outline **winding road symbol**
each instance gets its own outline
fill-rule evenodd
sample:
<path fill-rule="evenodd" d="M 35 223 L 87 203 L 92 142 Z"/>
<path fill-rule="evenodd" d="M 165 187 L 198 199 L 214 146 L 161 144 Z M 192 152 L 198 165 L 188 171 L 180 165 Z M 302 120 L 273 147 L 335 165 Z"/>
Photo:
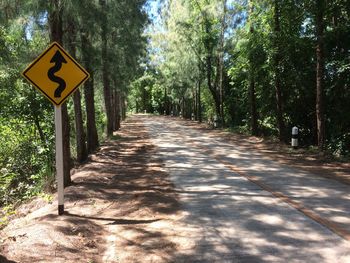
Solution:
<path fill-rule="evenodd" d="M 56 64 L 51 68 L 49 69 L 48 74 L 48 78 L 54 82 L 58 83 L 59 85 L 56 89 L 54 93 L 54 97 L 56 98 L 60 98 L 62 93 L 66 87 L 66 82 L 61 78 L 55 75 L 55 73 L 59 71 L 61 68 L 63 63 L 67 63 L 67 62 L 60 52 L 60 51 L 57 50 L 56 52 L 50 61 L 50 62 L 54 62 Z"/>
<path fill-rule="evenodd" d="M 90 77 L 89 73 L 71 56 L 57 42 L 53 42 L 48 48 L 25 69 L 22 74 L 29 81 L 49 99 L 55 106 L 59 106 L 82 84 Z"/>

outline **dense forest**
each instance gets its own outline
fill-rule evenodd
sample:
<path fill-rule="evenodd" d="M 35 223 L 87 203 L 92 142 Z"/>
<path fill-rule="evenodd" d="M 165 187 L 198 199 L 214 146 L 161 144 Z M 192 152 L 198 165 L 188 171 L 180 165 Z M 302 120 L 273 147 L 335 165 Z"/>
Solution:
<path fill-rule="evenodd" d="M 297 125 L 300 135 L 300 142 L 304 147 L 317 146 L 319 151 L 341 156 L 350 155 L 350 3 L 346 0 L 161 0 L 156 1 L 136 0 L 79 0 L 20 1 L 0 0 L 0 206 L 6 206 L 54 187 L 54 113 L 52 104 L 23 78 L 20 73 L 53 41 L 60 43 L 90 74 L 90 78 L 62 107 L 64 127 L 64 162 L 65 184 L 70 185 L 70 171 L 74 164 L 86 162 L 89 153 L 95 152 L 100 143 L 120 128 L 121 122 L 129 112 L 161 114 L 179 116 L 201 122 L 215 123 L 224 128 L 257 136 L 272 136 L 284 143 L 289 143 L 291 128 Z"/>
<path fill-rule="evenodd" d="M 276 136 L 281 142 L 289 142 L 292 126 L 299 127 L 302 145 L 317 145 L 320 150 L 342 155 L 348 154 L 350 149 L 349 86 L 349 61 L 350 3 L 344 0 L 335 1 L 319 0 L 315 1 L 275 0 L 247 0 L 227 1 L 188 0 L 190 1 L 163 1 L 160 10 L 160 16 L 148 32 L 150 41 L 148 63 L 144 76 L 132 83 L 131 99 L 137 111 L 145 110 L 153 112 L 180 115 L 189 119 L 193 113 L 196 120 L 205 119 L 211 121 L 217 119 L 221 126 L 228 127 L 255 135 Z"/>

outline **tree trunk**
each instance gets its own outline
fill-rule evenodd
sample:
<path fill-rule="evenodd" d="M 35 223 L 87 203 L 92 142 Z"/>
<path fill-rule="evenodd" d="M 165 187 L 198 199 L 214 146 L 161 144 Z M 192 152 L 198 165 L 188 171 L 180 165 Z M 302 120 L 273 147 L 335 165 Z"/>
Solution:
<path fill-rule="evenodd" d="M 44 132 L 42 128 L 41 127 L 39 119 L 37 113 L 35 111 L 34 106 L 31 102 L 30 106 L 31 106 L 32 117 L 35 125 L 38 131 L 41 142 L 43 146 L 46 146 L 46 140 Z"/>
<path fill-rule="evenodd" d="M 86 117 L 87 123 L 86 121 L 87 129 L 87 147 L 88 153 L 91 153 L 95 151 L 98 147 L 99 146 L 98 137 L 96 126 L 95 116 L 94 95 L 94 83 L 93 74 L 89 67 L 85 67 L 90 73 L 90 78 L 85 82 L 84 89 L 84 93 L 86 109 Z"/>
<path fill-rule="evenodd" d="M 101 25 L 101 29 L 102 51 L 102 68 L 103 88 L 103 92 L 104 96 L 105 106 L 107 121 L 107 136 L 109 136 L 113 135 L 113 126 L 111 98 L 111 92 L 109 74 L 109 70 L 107 48 L 107 33 L 108 35 L 107 25 L 108 21 L 107 20 L 107 9 L 106 0 L 100 0 L 100 3 L 103 15 Z"/>
<path fill-rule="evenodd" d="M 207 82 L 208 86 L 214 100 L 215 106 L 216 114 L 219 118 L 220 114 L 220 102 L 219 97 L 217 92 L 216 87 L 213 86 L 212 79 L 212 75 L 211 77 L 212 71 L 212 65 L 211 56 L 208 55 L 206 59 L 206 63 L 207 71 L 206 69 L 207 77 Z"/>
<path fill-rule="evenodd" d="M 142 87 L 142 101 L 143 107 L 142 111 L 145 112 L 143 111 L 147 110 L 146 103 L 147 105 L 146 91 L 145 87 Z"/>
<path fill-rule="evenodd" d="M 181 112 L 181 116 L 179 117 L 185 117 L 185 99 L 183 95 L 181 102 L 180 110 Z"/>
<path fill-rule="evenodd" d="M 325 145 L 325 128 L 324 105 L 324 69 L 325 65 L 324 58 L 324 12 L 325 4 L 324 0 L 317 0 L 316 3 L 316 39 L 317 37 L 316 54 L 317 63 L 316 70 L 316 108 L 317 130 L 318 146 L 320 150 L 323 150 Z"/>
<path fill-rule="evenodd" d="M 223 0 L 223 15 L 221 23 L 220 42 L 219 66 L 219 87 L 220 107 L 220 117 L 221 125 L 223 128 L 225 124 L 224 115 L 224 105 L 223 100 L 224 102 L 223 81 L 224 60 L 224 50 L 226 23 L 226 18 L 227 8 L 226 3 L 227 5 L 227 0 Z"/>
<path fill-rule="evenodd" d="M 116 130 L 119 130 L 121 126 L 121 113 L 120 108 L 121 110 L 120 103 L 120 93 L 118 89 L 116 87 L 115 91 L 116 103 L 115 107 L 116 113 Z"/>
<path fill-rule="evenodd" d="M 46 142 L 44 134 L 42 128 L 41 128 L 39 120 L 37 116 L 33 116 L 35 125 L 38 131 L 40 138 L 42 144 L 45 145 L 46 145 Z"/>
<path fill-rule="evenodd" d="M 115 88 L 112 88 L 110 92 L 111 96 L 111 114 L 112 126 L 112 130 L 115 131 L 116 129 L 116 108 L 115 110 L 116 99 Z"/>
<path fill-rule="evenodd" d="M 70 170 L 72 165 L 71 161 L 70 146 L 70 133 L 69 118 L 67 109 L 66 102 L 61 105 L 62 115 L 62 122 L 63 138 L 65 138 L 63 141 L 63 168 L 64 182 L 64 186 L 68 186 L 71 182 Z M 51 0 L 51 11 L 49 14 L 50 38 L 51 42 L 55 41 L 62 45 L 63 34 L 62 19 L 62 4 L 60 0 Z"/>
<path fill-rule="evenodd" d="M 121 114 L 122 120 L 125 120 L 126 118 L 126 100 L 124 92 L 122 92 L 120 93 L 121 97 L 120 96 L 121 100 Z"/>
<path fill-rule="evenodd" d="M 283 104 L 282 95 L 281 78 L 280 74 L 281 54 L 280 40 L 281 36 L 280 23 L 280 11 L 279 0 L 274 0 L 274 29 L 275 33 L 274 44 L 275 49 L 274 60 L 275 82 L 276 101 L 277 111 L 277 118 L 279 133 L 279 140 L 284 142 L 285 138 L 285 125 L 283 117 Z"/>
<path fill-rule="evenodd" d="M 198 98 L 197 97 L 198 102 L 197 117 L 197 118 L 200 123 L 202 122 L 202 112 L 201 97 L 201 81 L 199 78 L 198 83 L 198 94 L 197 92 Z"/>
<path fill-rule="evenodd" d="M 167 89 L 168 88 L 164 87 L 164 97 L 163 102 L 164 100 L 164 107 L 163 105 L 165 113 L 167 115 L 169 114 L 168 109 L 168 102 L 167 93 Z"/>
<path fill-rule="evenodd" d="M 197 112 L 198 106 L 197 97 L 198 99 L 197 92 L 197 84 L 194 89 L 193 91 L 192 89 L 192 95 L 193 93 L 192 99 L 193 97 L 192 101 L 193 99 L 192 111 L 194 118 L 194 120 L 198 121 L 197 120 Z M 191 120 L 192 118 L 192 113 L 191 115 Z"/>
<path fill-rule="evenodd" d="M 250 108 L 251 118 L 251 133 L 253 136 L 257 136 L 258 134 L 258 125 L 257 121 L 258 117 L 257 116 L 256 101 L 255 86 L 255 82 L 253 74 L 251 72 L 250 76 L 249 87 Z"/>
<path fill-rule="evenodd" d="M 120 114 L 120 93 L 118 87 L 118 82 L 116 77 L 113 77 L 113 82 L 114 86 L 113 93 L 114 103 L 113 107 L 114 113 L 114 130 L 119 130 L 120 128 L 120 123 L 121 119 Z"/>
<path fill-rule="evenodd" d="M 90 78 L 85 82 L 84 87 L 84 93 L 86 112 L 87 137 L 87 150 L 89 154 L 95 151 L 99 145 L 98 140 L 98 136 L 96 126 L 95 116 L 94 93 L 94 81 L 91 58 L 89 53 L 89 49 L 91 45 L 90 43 L 89 36 L 84 32 L 81 33 L 82 51 L 82 55 L 84 63 L 85 68 L 90 74 Z"/>
<path fill-rule="evenodd" d="M 197 89 L 197 119 L 201 124 L 202 120 L 202 112 L 201 97 L 201 93 L 202 75 L 202 66 L 201 61 L 198 61 L 198 72 Z"/>
<path fill-rule="evenodd" d="M 254 76 L 255 72 L 253 62 L 254 64 L 253 59 L 251 55 L 249 55 L 249 100 L 250 104 L 251 124 L 251 134 L 254 136 L 258 135 L 258 116 L 256 106 L 256 101 L 255 84 L 255 80 Z M 250 39 L 254 33 L 254 29 L 252 21 L 253 5 L 252 0 L 250 0 L 249 3 L 249 12 L 250 32 Z M 248 41 L 252 41 L 251 39 Z"/>
<path fill-rule="evenodd" d="M 75 114 L 76 135 L 77 158 L 77 162 L 81 163 L 85 161 L 87 159 L 88 155 L 86 144 L 86 137 L 83 124 L 83 118 L 81 104 L 81 94 L 78 88 L 73 95 L 74 108 Z"/>
<path fill-rule="evenodd" d="M 78 89 L 74 92 L 73 97 L 75 117 L 76 139 L 77 162 L 82 163 L 87 159 L 88 155 L 86 145 L 86 138 L 83 123 L 83 118 L 81 104 L 81 97 L 80 90 Z M 75 22 L 73 18 L 70 18 L 69 21 L 70 26 L 69 29 L 69 33 L 67 39 L 69 51 L 71 56 L 76 57 L 76 47 L 74 43 L 75 39 L 76 31 L 74 26 Z"/>
<path fill-rule="evenodd" d="M 217 87 L 213 85 L 212 76 L 212 65 L 213 49 L 212 44 L 211 44 L 209 39 L 205 39 L 204 44 L 204 46 L 206 50 L 206 68 L 207 82 L 209 90 L 214 100 L 216 112 L 216 114 L 219 118 L 220 114 L 220 100 L 218 94 Z M 208 36 L 211 32 L 210 27 L 210 22 L 206 20 L 205 21 L 205 31 Z"/>

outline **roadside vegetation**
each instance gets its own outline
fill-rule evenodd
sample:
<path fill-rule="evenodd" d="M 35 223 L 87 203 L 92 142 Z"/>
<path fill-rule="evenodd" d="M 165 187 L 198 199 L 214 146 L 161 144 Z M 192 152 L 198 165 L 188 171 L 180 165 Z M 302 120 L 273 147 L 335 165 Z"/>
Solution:
<path fill-rule="evenodd" d="M 64 1 L 60 0 L 40 1 L 14 1 L 0 0 L 0 174 L 0 205 L 3 209 L 2 221 L 6 221 L 6 215 L 11 214 L 14 206 L 24 200 L 54 188 L 55 158 L 54 110 L 52 104 L 21 76 L 21 72 L 54 41 L 59 42 L 91 75 L 90 79 L 62 105 L 65 144 L 64 149 L 65 184 L 70 185 L 70 169 L 76 164 L 86 162 L 89 153 L 94 152 L 102 141 L 120 127 L 120 120 L 125 117 L 127 96 L 130 82 L 143 74 L 138 63 L 145 52 L 146 38 L 142 35 L 148 19 L 144 0 L 107 1 Z"/>
<path fill-rule="evenodd" d="M 196 120 L 206 120 L 212 123 L 217 118 L 219 125 L 238 131 L 254 135 L 274 136 L 284 143 L 290 143 L 291 127 L 298 126 L 300 135 L 300 143 L 304 146 L 317 146 L 318 150 L 340 156 L 349 155 L 350 151 L 349 85 L 350 67 L 350 41 L 348 37 L 350 30 L 350 7 L 347 0 L 338 1 L 246 0 L 230 1 L 226 0 L 214 1 L 198 0 L 184 1 L 161 1 L 160 15 L 148 32 L 150 40 L 148 67 L 143 76 L 135 81 L 130 95 L 131 105 L 136 112 L 153 112 L 180 115 L 188 119 L 193 115 Z"/>

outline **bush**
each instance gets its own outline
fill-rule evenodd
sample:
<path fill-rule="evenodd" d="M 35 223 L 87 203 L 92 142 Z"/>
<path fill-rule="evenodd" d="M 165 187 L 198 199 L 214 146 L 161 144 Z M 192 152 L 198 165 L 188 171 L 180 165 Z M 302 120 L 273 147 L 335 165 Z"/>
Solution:
<path fill-rule="evenodd" d="M 328 144 L 328 149 L 335 155 L 339 157 L 340 156 L 345 156 L 349 157 L 350 155 L 350 133 L 347 133 L 331 138 Z"/>
<path fill-rule="evenodd" d="M 0 200 L 0 206 L 5 206 L 30 197 L 40 192 L 47 181 L 52 181 L 53 173 L 53 156 L 52 147 L 40 145 L 40 141 L 35 140 L 35 136 L 31 135 L 30 129 L 23 123 L 17 122 L 13 122 L 5 126 L 6 125 L 0 125 Z M 20 134 L 18 131 L 20 129 Z"/>

